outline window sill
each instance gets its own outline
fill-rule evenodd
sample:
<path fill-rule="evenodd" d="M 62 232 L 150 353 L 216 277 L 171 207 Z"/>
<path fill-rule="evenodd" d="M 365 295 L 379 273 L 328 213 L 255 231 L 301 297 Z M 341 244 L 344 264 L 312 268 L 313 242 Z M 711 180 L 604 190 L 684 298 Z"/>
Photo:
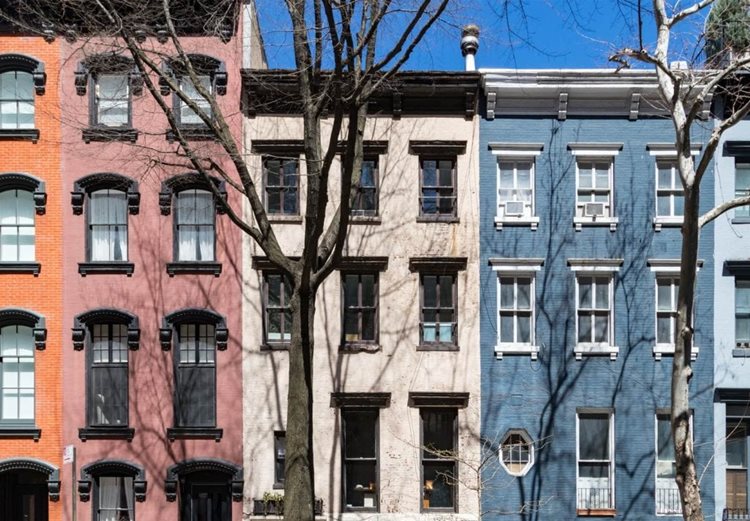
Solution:
<path fill-rule="evenodd" d="M 750 224 L 750 217 L 735 217 L 731 219 L 731 223 L 734 224 Z"/>
<path fill-rule="evenodd" d="M 577 516 L 594 517 L 616 517 L 616 509 L 577 509 L 576 514 Z"/>
<path fill-rule="evenodd" d="M 30 141 L 35 144 L 36 144 L 40 136 L 40 132 L 39 129 L 0 129 L 0 140 L 17 140 Z"/>
<path fill-rule="evenodd" d="M 350 353 L 354 354 L 363 352 L 368 353 L 373 353 L 381 351 L 381 347 L 378 343 L 356 342 L 349 342 L 339 345 L 339 353 Z"/>
<path fill-rule="evenodd" d="M 272 214 L 267 214 L 267 218 L 269 223 L 292 224 L 300 224 L 304 221 L 301 215 L 294 215 Z"/>
<path fill-rule="evenodd" d="M 654 344 L 653 351 L 654 357 L 656 361 L 661 361 L 663 356 L 673 356 L 675 352 L 675 346 L 672 344 Z M 696 361 L 698 355 L 700 350 L 698 346 L 693 346 L 691 356 L 691 361 Z"/>
<path fill-rule="evenodd" d="M 657 217 L 652 220 L 655 232 L 661 231 L 662 227 L 681 227 L 683 223 L 683 217 Z"/>
<path fill-rule="evenodd" d="M 89 427 L 87 428 L 79 428 L 78 435 L 80 440 L 84 442 L 88 440 L 99 439 L 111 440 L 114 439 L 123 439 L 129 442 L 133 440 L 134 434 L 134 428 L 122 427 Z"/>
<path fill-rule="evenodd" d="M 0 273 L 19 274 L 28 273 L 38 277 L 41 269 L 41 264 L 37 262 L 0 262 Z"/>
<path fill-rule="evenodd" d="M 175 427 L 167 429 L 167 437 L 170 441 L 174 441 L 177 439 L 213 439 L 217 442 L 219 442 L 223 436 L 223 429 L 218 428 L 200 427 Z"/>
<path fill-rule="evenodd" d="M 494 223 L 497 230 L 502 231 L 504 226 L 530 226 L 532 231 L 537 231 L 540 220 L 540 217 L 495 217 Z"/>
<path fill-rule="evenodd" d="M 584 343 L 580 343 L 575 345 L 574 351 L 576 360 L 581 361 L 584 355 L 609 355 L 612 361 L 616 360 L 619 352 L 619 347 L 606 344 Z"/>
<path fill-rule="evenodd" d="M 218 141 L 212 130 L 205 126 L 193 126 L 189 127 L 180 127 L 180 131 L 185 139 L 196 141 Z M 177 136 L 171 128 L 166 131 L 166 138 L 170 143 L 176 141 Z"/>
<path fill-rule="evenodd" d="M 459 217 L 451 215 L 419 215 L 416 220 L 417 223 L 438 223 L 455 224 L 460 222 Z"/>
<path fill-rule="evenodd" d="M 732 357 L 737 358 L 750 358 L 750 348 L 745 348 L 739 347 L 741 348 L 733 348 L 732 351 Z"/>
<path fill-rule="evenodd" d="M 581 217 L 574 217 L 573 222 L 576 231 L 581 231 L 584 226 L 609 226 L 611 232 L 616 231 L 617 226 L 619 223 L 619 218 L 615 217 L 601 217 L 597 218 Z"/>
<path fill-rule="evenodd" d="M 275 490 L 284 490 L 285 486 L 284 483 L 275 483 L 272 485 L 272 489 Z"/>
<path fill-rule="evenodd" d="M 495 355 L 497 360 L 502 360 L 504 355 L 530 355 L 532 361 L 538 360 L 539 346 L 526 344 L 497 344 L 495 347 Z"/>
<path fill-rule="evenodd" d="M 262 351 L 288 351 L 290 346 L 289 341 L 284 343 L 267 343 L 261 344 L 260 349 Z"/>
<path fill-rule="evenodd" d="M 17 426 L 0 426 L 0 439 L 32 439 L 37 442 L 41 436 L 41 429 L 33 425 L 25 426 Z"/>
<path fill-rule="evenodd" d="M 458 345 L 453 343 L 447 343 L 435 342 L 433 343 L 424 343 L 417 345 L 417 351 L 458 351 L 460 350 Z"/>
<path fill-rule="evenodd" d="M 124 274 L 130 277 L 134 271 L 134 264 L 129 262 L 89 262 L 87 263 L 79 263 L 79 274 L 85 277 L 85 276 L 93 274 Z"/>
<path fill-rule="evenodd" d="M 91 142 L 112 142 L 117 141 L 135 143 L 139 135 L 138 130 L 128 127 L 98 127 L 94 126 L 82 130 L 82 139 L 87 144 Z"/>
<path fill-rule="evenodd" d="M 177 274 L 211 274 L 218 278 L 222 271 L 222 264 L 217 262 L 191 262 L 175 262 L 166 264 L 166 271 L 169 276 L 172 277 Z"/>
<path fill-rule="evenodd" d="M 382 220 L 381 216 L 375 215 L 359 215 L 357 216 L 350 216 L 349 224 L 363 225 L 376 224 L 381 224 Z"/>

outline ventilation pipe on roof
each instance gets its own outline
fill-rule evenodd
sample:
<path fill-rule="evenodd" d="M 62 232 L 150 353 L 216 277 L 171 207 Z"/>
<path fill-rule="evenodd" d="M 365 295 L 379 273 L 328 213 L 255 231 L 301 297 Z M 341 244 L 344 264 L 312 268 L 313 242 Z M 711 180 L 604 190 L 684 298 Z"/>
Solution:
<path fill-rule="evenodd" d="M 478 37 L 480 33 L 479 27 L 474 24 L 470 24 L 463 27 L 462 31 L 461 46 L 462 55 L 465 57 L 465 71 L 476 71 L 475 60 L 475 56 L 479 47 Z"/>

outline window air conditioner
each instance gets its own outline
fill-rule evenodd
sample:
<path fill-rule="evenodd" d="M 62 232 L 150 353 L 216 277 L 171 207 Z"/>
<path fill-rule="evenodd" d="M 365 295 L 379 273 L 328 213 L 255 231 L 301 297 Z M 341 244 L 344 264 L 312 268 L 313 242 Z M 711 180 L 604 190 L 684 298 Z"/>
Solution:
<path fill-rule="evenodd" d="M 605 211 L 605 207 L 604 203 L 599 202 L 597 203 L 584 203 L 584 217 L 591 217 L 604 216 Z"/>
<path fill-rule="evenodd" d="M 505 216 L 521 216 L 524 214 L 525 204 L 523 201 L 509 201 L 505 203 Z"/>

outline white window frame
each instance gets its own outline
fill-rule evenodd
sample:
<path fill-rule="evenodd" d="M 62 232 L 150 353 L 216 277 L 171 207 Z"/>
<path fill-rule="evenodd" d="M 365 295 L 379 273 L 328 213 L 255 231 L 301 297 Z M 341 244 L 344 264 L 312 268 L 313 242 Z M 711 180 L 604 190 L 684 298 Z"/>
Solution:
<path fill-rule="evenodd" d="M 535 462 L 535 447 L 532 439 L 525 429 L 509 429 L 502 438 L 498 452 L 499 461 L 501 466 L 509 475 L 519 477 L 525 476 L 533 466 Z M 505 451 L 505 442 L 513 435 L 520 436 L 523 441 L 523 445 L 528 446 L 528 460 L 525 465 L 521 470 L 511 470 L 505 463 L 504 455 Z M 514 447 L 517 445 L 513 445 L 510 447 Z"/>
<path fill-rule="evenodd" d="M 497 300 L 496 304 L 497 332 L 495 351 L 496 359 L 501 360 L 504 355 L 530 355 L 532 361 L 538 360 L 539 347 L 536 342 L 536 286 L 535 281 L 537 272 L 541 270 L 544 260 L 540 258 L 490 258 L 489 262 L 497 278 Z M 531 340 L 527 343 L 500 343 L 500 326 L 499 322 L 500 312 L 500 277 L 517 278 L 531 278 L 531 322 L 530 326 Z"/>
<path fill-rule="evenodd" d="M 738 289 L 743 289 L 750 288 L 750 280 L 735 276 L 734 287 L 734 306 L 733 304 L 734 312 L 735 331 L 734 335 L 735 345 L 735 349 L 748 349 L 750 345 L 748 345 L 748 339 L 738 339 L 737 330 L 737 323 L 738 311 L 737 300 Z"/>
<path fill-rule="evenodd" d="M 664 355 L 673 356 L 675 351 L 675 344 L 658 343 L 658 283 L 659 279 L 671 279 L 679 284 L 680 260 L 676 259 L 648 259 L 647 264 L 654 275 L 654 344 L 652 349 L 655 361 L 661 361 Z M 700 349 L 695 344 L 692 348 L 691 360 L 696 361 Z M 676 320 L 677 293 L 673 294 L 675 300 L 674 304 L 675 322 Z M 699 261 L 695 270 L 699 271 L 704 262 Z"/>
<path fill-rule="evenodd" d="M 510 143 L 492 142 L 488 144 L 491 152 L 496 159 L 496 207 L 495 226 L 497 230 L 502 230 L 504 226 L 530 226 L 531 230 L 537 230 L 540 219 L 536 214 L 536 189 L 535 185 L 536 179 L 536 157 L 540 155 L 544 147 L 544 143 Z M 530 175 L 531 199 L 529 211 L 524 211 L 523 215 L 515 216 L 507 216 L 501 213 L 501 203 L 499 194 L 501 173 L 500 166 L 501 162 L 508 162 L 516 164 L 522 162 L 527 162 L 531 164 Z M 514 185 L 516 177 L 514 174 Z"/>
<path fill-rule="evenodd" d="M 616 464 L 615 457 L 616 453 L 615 446 L 615 425 L 614 418 L 615 414 L 613 409 L 603 408 L 584 408 L 576 411 L 576 507 L 578 515 L 593 515 L 592 511 L 601 510 L 615 510 L 616 501 L 615 496 L 615 474 Z M 610 503 L 609 508 L 601 509 L 580 509 L 579 505 L 578 490 L 581 477 L 579 475 L 579 469 L 581 461 L 580 454 L 580 420 L 581 416 L 592 415 L 602 415 L 607 414 L 609 421 L 608 443 L 609 447 L 609 460 L 584 460 L 587 461 L 609 461 L 609 475 Z"/>
<path fill-rule="evenodd" d="M 581 231 L 584 226 L 609 226 L 611 232 L 616 230 L 619 220 L 614 214 L 614 172 L 615 158 L 623 147 L 623 143 L 569 143 L 568 147 L 575 160 L 575 208 L 573 222 L 576 231 Z M 584 202 L 579 202 L 580 180 L 579 162 L 604 162 L 609 161 L 608 194 L 608 215 L 597 217 L 589 217 L 583 215 Z"/>
<path fill-rule="evenodd" d="M 669 409 L 658 409 L 654 416 L 654 430 L 655 436 L 654 440 L 655 456 L 654 474 L 655 484 L 655 515 L 662 517 L 669 517 L 682 516 L 682 511 L 678 488 L 673 478 L 658 478 L 658 466 L 659 456 L 658 451 L 659 447 L 658 428 L 659 416 L 667 416 L 668 420 L 670 417 L 670 413 Z M 659 507 L 659 483 L 665 485 L 670 491 L 674 490 L 677 495 L 677 502 L 679 506 L 679 510 L 674 510 L 667 512 L 660 512 Z M 694 433 L 693 424 L 693 416 L 691 412 L 689 418 L 691 438 Z M 672 437 L 670 432 L 670 443 Z"/>
<path fill-rule="evenodd" d="M 5 220 L 0 213 L 0 236 L 15 238 L 15 244 L 5 248 L 0 240 L 0 263 L 17 263 L 36 262 L 36 214 L 33 193 L 20 188 L 11 188 L 0 191 L 0 195 L 7 194 L 3 199 L 10 199 L 15 207 Z M 23 220 L 29 216 L 22 215 L 23 204 L 31 217 L 31 223 Z M 31 237 L 31 244 L 22 244 L 22 238 Z M 0 200 L 3 205 L 7 202 Z"/>
<path fill-rule="evenodd" d="M 619 347 L 615 345 L 615 301 L 614 274 L 619 271 L 620 267 L 623 263 L 623 259 L 568 259 L 568 264 L 575 275 L 575 343 L 574 352 L 576 360 L 581 361 L 584 355 L 609 355 L 611 360 L 615 361 L 619 352 Z M 608 278 L 609 291 L 608 342 L 604 343 L 596 342 L 578 342 L 579 282 L 579 277 L 592 278 Z"/>
<path fill-rule="evenodd" d="M 750 186 L 744 189 L 739 189 L 737 181 L 737 172 L 738 168 L 745 170 L 750 170 L 750 161 L 745 157 L 735 157 L 734 180 L 733 178 L 734 186 L 734 197 L 741 197 L 750 195 Z M 750 221 L 750 206 L 742 206 L 734 209 L 734 218 L 743 223 Z"/>
<path fill-rule="evenodd" d="M 661 231 L 662 227 L 680 227 L 683 222 L 684 216 L 660 216 L 657 214 L 658 210 L 658 181 L 659 163 L 673 162 L 673 186 L 676 181 L 681 187 L 680 178 L 676 163 L 677 159 L 677 153 L 674 143 L 650 143 L 646 145 L 650 156 L 654 157 L 653 179 L 654 181 L 654 201 L 653 205 L 654 213 L 654 217 L 652 221 L 655 231 Z M 695 143 L 691 145 L 691 155 L 694 157 L 700 153 L 702 147 L 702 143 Z M 672 215 L 674 212 L 673 203 L 672 205 Z"/>

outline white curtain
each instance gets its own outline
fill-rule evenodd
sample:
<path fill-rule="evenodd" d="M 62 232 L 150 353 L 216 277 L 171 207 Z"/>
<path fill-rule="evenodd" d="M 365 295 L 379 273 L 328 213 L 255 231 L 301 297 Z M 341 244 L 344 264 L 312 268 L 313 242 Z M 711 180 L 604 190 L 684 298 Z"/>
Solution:
<path fill-rule="evenodd" d="M 178 261 L 214 261 L 214 211 L 213 194 L 204 190 L 185 190 L 178 195 Z"/>
<path fill-rule="evenodd" d="M 127 259 L 127 214 L 126 193 L 115 190 L 99 190 L 90 195 L 90 211 L 91 245 L 91 261 L 122 261 Z"/>

